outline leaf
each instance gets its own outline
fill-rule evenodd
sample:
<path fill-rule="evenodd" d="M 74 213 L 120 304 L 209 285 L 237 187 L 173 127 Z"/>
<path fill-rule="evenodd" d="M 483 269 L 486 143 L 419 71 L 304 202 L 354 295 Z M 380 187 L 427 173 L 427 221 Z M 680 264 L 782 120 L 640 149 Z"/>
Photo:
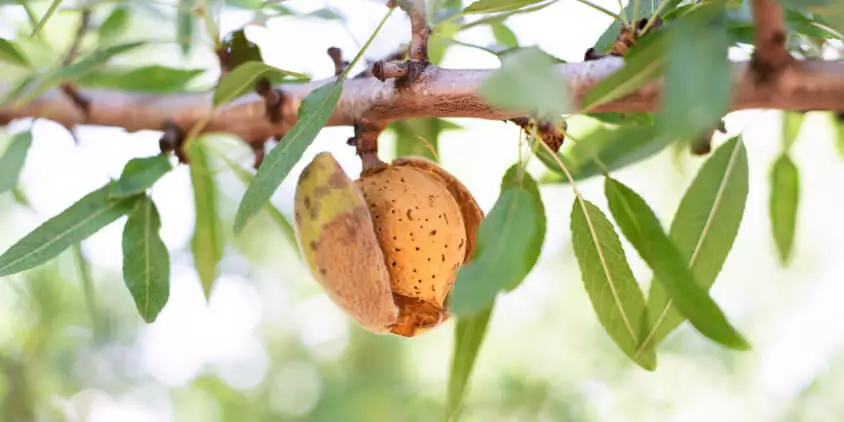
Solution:
<path fill-rule="evenodd" d="M 33 37 L 38 34 L 46 23 L 50 18 L 56 11 L 61 4 L 63 0 L 53 0 L 45 14 L 43 16 L 33 29 L 32 33 L 31 33 L 30 37 Z"/>
<path fill-rule="evenodd" d="M 29 68 L 33 67 L 26 55 L 18 46 L 14 41 L 7 40 L 3 38 L 0 38 L 0 61 Z"/>
<path fill-rule="evenodd" d="M 661 75 L 665 66 L 666 30 L 649 33 L 632 46 L 625 56 L 623 66 L 593 86 L 583 97 L 580 108 L 585 112 L 605 103 L 616 99 L 635 91 Z"/>
<path fill-rule="evenodd" d="M 484 98 L 492 104 L 500 107 L 522 112 L 535 112 L 541 115 L 547 115 L 551 116 L 565 113 L 571 110 L 571 100 L 566 83 L 562 75 L 556 71 L 553 59 L 536 47 L 529 47 L 502 57 L 502 66 L 488 77 L 481 86 L 481 92 Z"/>
<path fill-rule="evenodd" d="M 32 135 L 30 131 L 20 132 L 15 134 L 5 152 L 0 158 L 0 194 L 13 189 L 17 186 L 19 177 L 27 156 L 27 154 L 32 142 Z"/>
<path fill-rule="evenodd" d="M 133 92 L 164 93 L 184 91 L 187 84 L 202 73 L 204 69 L 178 69 L 155 65 L 137 68 L 125 69 L 104 69 L 87 75 L 77 80 L 80 86 L 108 88 L 122 91 Z"/>
<path fill-rule="evenodd" d="M 493 302 L 499 291 L 514 289 L 530 272 L 538 257 L 544 233 L 540 233 L 540 228 L 544 228 L 544 217 L 540 215 L 536 207 L 535 189 L 532 191 L 523 185 L 534 183 L 528 174 L 523 174 L 524 182 L 521 186 L 512 182 L 512 178 L 518 176 L 512 172 L 521 171 L 516 167 L 511 167 L 502 182 L 501 194 L 489 214 L 482 222 L 478 230 L 478 242 L 471 262 L 462 266 L 459 270 L 449 299 L 451 311 L 459 315 L 469 315 L 479 312 Z"/>
<path fill-rule="evenodd" d="M 511 166 L 502 179 L 502 188 L 520 188 L 525 190 L 531 195 L 533 206 L 533 211 L 535 218 L 535 226 L 530 239 L 524 248 L 525 264 L 529 272 L 535 265 L 541 253 L 542 246 L 545 238 L 547 227 L 546 215 L 544 206 L 537 182 L 528 173 L 520 171 L 517 166 Z M 512 291 L 520 284 L 523 278 L 520 278 L 512 284 L 507 287 L 505 291 Z"/>
<path fill-rule="evenodd" d="M 844 113 L 830 113 L 831 119 L 832 119 L 831 123 L 833 127 L 833 131 L 835 134 L 835 140 L 837 149 L 840 155 L 844 156 Z"/>
<path fill-rule="evenodd" d="M 0 277 L 9 275 L 33 268 L 52 259 L 69 247 L 87 238 L 114 221 L 131 211 L 137 201 L 137 197 L 130 197 L 112 201 L 109 197 L 111 182 L 85 196 L 65 210 L 48 220 L 14 244 L 0 256 Z"/>
<path fill-rule="evenodd" d="M 504 24 L 499 22 L 490 24 L 490 27 L 493 33 L 494 38 L 499 45 L 511 48 L 514 48 L 519 46 L 517 37 L 510 28 L 509 28 Z"/>
<path fill-rule="evenodd" d="M 99 27 L 98 32 L 98 37 L 101 44 L 109 42 L 123 34 L 129 26 L 129 10 L 125 7 L 117 5 Z"/>
<path fill-rule="evenodd" d="M 277 188 L 299 160 L 317 135 L 327 122 L 339 100 L 343 89 L 344 79 L 339 78 L 314 90 L 303 100 L 298 112 L 298 120 L 278 144 L 265 157 L 252 182 L 247 189 L 237 211 L 234 229 L 236 235 L 240 233 L 250 218 L 254 216 L 267 202 Z"/>
<path fill-rule="evenodd" d="M 783 132 L 782 134 L 783 150 L 789 150 L 797 138 L 805 116 L 804 113 L 789 111 L 783 111 Z"/>
<path fill-rule="evenodd" d="M 494 303 L 475 315 L 457 317 L 455 325 L 455 339 L 447 395 L 447 420 L 456 420 L 459 414 L 460 409 L 467 390 L 467 386 L 479 351 L 485 337 Z"/>
<path fill-rule="evenodd" d="M 114 183 L 110 194 L 111 198 L 120 198 L 139 194 L 144 192 L 173 168 L 168 155 L 164 154 L 154 156 L 141 158 L 135 158 L 128 161 L 123 170 L 120 178 Z"/>
<path fill-rule="evenodd" d="M 686 191 L 679 205 L 669 230 L 669 237 L 678 249 L 684 261 L 688 263 L 699 286 L 708 291 L 715 281 L 732 247 L 742 220 L 748 193 L 748 165 L 745 147 L 739 137 L 729 140 L 717 149 L 704 164 Z M 676 308 L 660 282 L 652 279 L 648 299 L 648 333 L 644 337 L 647 346 L 657 344 L 686 319 Z"/>
<path fill-rule="evenodd" d="M 723 116 L 729 111 L 731 70 L 728 54 L 729 41 L 725 26 L 723 13 L 717 12 L 721 6 L 715 4 L 699 8 L 695 13 L 682 17 L 672 28 L 668 41 L 667 62 L 665 66 L 664 89 L 657 121 L 665 136 L 674 139 L 685 139 L 697 137 L 717 126 Z"/>
<path fill-rule="evenodd" d="M 786 265 L 789 261 L 792 252 L 796 226 L 796 220 L 798 209 L 800 180 L 797 166 L 787 154 L 781 154 L 773 164 L 770 176 L 771 189 L 769 209 L 773 234 L 781 262 Z"/>
<path fill-rule="evenodd" d="M 575 181 L 582 180 L 601 174 L 604 169 L 608 172 L 623 168 L 651 157 L 664 149 L 672 143 L 669 139 L 658 135 L 656 127 L 652 125 L 639 125 L 632 124 L 616 127 L 604 125 L 585 135 L 577 137 L 577 141 L 568 141 L 570 146 L 563 149 L 557 154 L 570 171 Z M 543 182 L 548 182 L 568 184 L 569 182 L 548 152 L 543 149 L 537 151 L 537 155 L 544 164 L 558 176 Z"/>
<path fill-rule="evenodd" d="M 461 31 L 477 26 L 504 22 L 513 15 L 531 13 L 545 8 L 556 2 L 556 0 L 552 0 L 533 6 L 509 11 L 484 17 L 464 25 L 459 28 Z"/>
<path fill-rule="evenodd" d="M 183 56 L 187 56 L 189 53 L 192 45 L 195 19 L 193 13 L 194 0 L 179 0 L 177 6 L 176 29 L 177 41 Z"/>
<path fill-rule="evenodd" d="M 153 201 L 145 196 L 141 196 L 134 210 L 130 213 L 124 228 L 122 241 L 123 259 L 123 275 L 125 283 L 134 300 L 140 316 L 148 323 L 153 323 L 167 302 L 169 297 L 170 271 L 170 264 L 169 253 L 159 234 L 161 226 L 160 217 Z"/>
<path fill-rule="evenodd" d="M 462 14 L 467 15 L 472 14 L 491 13 L 513 11 L 525 6 L 527 6 L 538 3 L 545 0 L 476 0 L 463 10 Z"/>
<path fill-rule="evenodd" d="M 247 37 L 245 33 L 245 29 L 240 29 L 228 33 L 222 41 L 220 49 L 218 53 L 221 63 L 225 63 L 226 68 L 234 69 L 243 64 L 251 61 L 264 62 L 260 48 L 257 44 L 252 43 Z"/>
<path fill-rule="evenodd" d="M 217 209 L 217 194 L 216 187 L 205 148 L 198 138 L 188 146 L 187 152 L 190 165 L 190 175 L 194 193 L 195 215 L 195 228 L 191 243 L 191 248 L 194 258 L 194 263 L 201 282 L 206 299 L 210 298 L 211 290 L 217 275 L 217 265 L 223 255 L 223 239 L 222 228 Z"/>
<path fill-rule="evenodd" d="M 657 217 L 643 199 L 628 187 L 607 176 L 605 186 L 605 192 L 611 212 L 624 235 L 652 270 L 659 281 L 669 294 L 674 304 L 703 335 L 728 347 L 739 350 L 747 350 L 750 346 L 742 336 L 731 325 L 724 314 L 705 289 L 701 288 L 696 282 L 693 274 L 677 248 L 664 232 Z"/>
<path fill-rule="evenodd" d="M 283 76 L 289 76 L 299 79 L 308 79 L 308 76 L 299 73 L 278 69 L 262 62 L 252 61 L 240 65 L 222 79 L 214 92 L 213 102 L 214 108 L 229 102 L 251 90 L 254 86 L 258 79 L 266 75 Z"/>
<path fill-rule="evenodd" d="M 650 372 L 656 369 L 656 354 L 654 348 L 650 347 L 641 352 L 636 349 L 641 341 L 641 328 L 646 321 L 646 306 L 644 296 L 629 266 L 622 246 L 612 224 L 598 207 L 586 200 L 576 199 L 573 204 L 571 215 L 572 244 L 577 258 L 585 288 L 598 318 L 607 333 L 624 353 L 640 366 Z"/>
<path fill-rule="evenodd" d="M 146 44 L 146 41 L 136 41 L 112 46 L 97 50 L 74 64 L 62 68 L 50 76 L 49 80 L 76 79 L 95 69 L 96 67 L 106 63 L 112 58 L 137 48 Z"/>

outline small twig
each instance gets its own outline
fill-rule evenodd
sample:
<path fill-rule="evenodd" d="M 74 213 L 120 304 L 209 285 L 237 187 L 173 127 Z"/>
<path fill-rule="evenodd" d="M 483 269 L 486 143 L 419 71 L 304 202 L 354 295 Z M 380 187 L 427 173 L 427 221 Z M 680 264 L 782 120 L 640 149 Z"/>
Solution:
<path fill-rule="evenodd" d="M 407 75 L 409 70 L 409 66 L 407 62 L 401 63 L 392 63 L 383 61 L 379 61 L 374 63 L 371 70 L 373 76 L 383 82 L 388 79 L 401 78 Z"/>
<path fill-rule="evenodd" d="M 767 82 L 776 78 L 782 70 L 790 64 L 793 59 L 789 54 L 786 47 L 786 34 L 782 9 L 776 0 L 752 0 L 752 8 L 755 30 L 755 48 L 752 59 L 752 69 L 756 74 L 758 82 Z"/>
<path fill-rule="evenodd" d="M 362 120 L 354 125 L 354 136 L 348 139 L 347 144 L 356 147 L 357 155 L 360 157 L 362 165 L 362 171 L 366 170 L 383 163 L 378 156 L 378 138 L 385 128 L 385 125 L 365 120 Z"/>
<path fill-rule="evenodd" d="M 73 84 L 69 83 L 64 83 L 60 85 L 61 91 L 70 99 L 75 106 L 84 116 L 84 121 L 87 121 L 90 115 L 91 107 L 91 100 L 81 94 Z"/>
<path fill-rule="evenodd" d="M 330 47 L 327 51 L 327 53 L 332 60 L 335 68 L 335 76 L 342 75 L 349 63 L 348 61 L 344 61 L 342 55 L 342 50 L 337 47 Z"/>
<path fill-rule="evenodd" d="M 88 7 L 82 10 L 80 23 L 74 36 L 74 38 L 62 62 L 62 66 L 67 66 L 73 62 L 78 54 L 81 43 L 90 26 L 90 20 L 92 12 Z"/>
<path fill-rule="evenodd" d="M 408 56 L 410 61 L 423 62 L 428 62 L 428 42 L 431 29 L 427 23 L 425 5 L 425 0 L 389 0 L 388 6 L 393 7 L 394 1 L 398 1 L 398 5 L 407 13 L 411 21 L 411 29 L 412 33 Z"/>
<path fill-rule="evenodd" d="M 161 129 L 163 133 L 159 141 L 159 146 L 161 153 L 165 153 L 173 151 L 179 160 L 179 162 L 184 164 L 188 162 L 183 146 L 185 142 L 186 136 L 180 126 L 170 119 L 166 119 Z"/>
<path fill-rule="evenodd" d="M 265 78 L 260 78 L 256 84 L 256 93 L 264 98 L 265 102 L 266 114 L 269 119 L 272 123 L 277 123 L 282 121 L 282 102 L 283 98 L 282 93 L 271 86 L 269 79 Z"/>

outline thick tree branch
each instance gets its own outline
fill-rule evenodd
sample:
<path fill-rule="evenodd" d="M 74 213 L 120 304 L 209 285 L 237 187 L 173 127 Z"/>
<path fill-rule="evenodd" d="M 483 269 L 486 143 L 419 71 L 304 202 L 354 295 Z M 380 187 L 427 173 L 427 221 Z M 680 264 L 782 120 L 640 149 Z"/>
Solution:
<path fill-rule="evenodd" d="M 419 117 L 453 117 L 505 120 L 527 115 L 524 110 L 505 110 L 491 106 L 484 100 L 479 91 L 481 84 L 493 70 L 451 70 L 428 66 L 419 84 L 396 89 L 396 78 L 383 82 L 371 77 L 347 80 L 340 100 L 328 122 L 328 126 L 353 126 L 362 120 L 383 125 L 395 120 Z M 38 117 L 53 120 L 68 127 L 84 124 L 122 127 L 131 132 L 143 130 L 162 130 L 168 118 L 186 131 L 211 111 L 211 93 L 163 95 L 135 94 L 101 90 L 87 90 L 85 96 L 89 103 L 87 115 L 59 90 L 52 90 L 17 109 L 7 105 L 0 106 L 0 124 L 17 118 Z M 733 80 L 731 110 L 759 108 L 796 110 L 824 110 L 844 112 L 844 61 L 796 61 L 779 75 L 775 83 L 762 85 L 755 83 L 755 74 L 749 62 L 739 62 L 732 65 Z M 276 123 L 267 118 L 266 100 L 255 93 L 250 93 L 214 111 L 203 132 L 228 132 L 249 142 L 261 141 L 288 130 L 296 122 L 299 103 L 313 89 L 327 81 L 323 80 L 300 84 L 287 84 L 276 87 L 281 97 L 281 118 Z M 608 57 L 600 60 L 557 65 L 559 72 L 565 77 L 577 103 L 592 86 L 621 67 L 622 58 Z M 593 112 L 621 112 L 654 111 L 658 109 L 662 87 L 661 81 L 657 80 L 622 98 L 600 105 Z"/>

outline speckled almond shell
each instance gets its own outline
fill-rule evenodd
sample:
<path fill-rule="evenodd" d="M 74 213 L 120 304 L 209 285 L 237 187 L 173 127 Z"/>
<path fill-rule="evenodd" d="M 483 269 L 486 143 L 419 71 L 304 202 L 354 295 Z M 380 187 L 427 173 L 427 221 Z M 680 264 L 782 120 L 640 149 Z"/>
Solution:
<path fill-rule="evenodd" d="M 469 260 L 482 214 L 474 199 L 464 186 L 434 163 L 420 158 L 402 158 L 391 163 L 377 166 L 364 172 L 356 183 L 368 206 L 379 243 L 384 254 L 386 266 L 390 274 L 390 280 L 394 300 L 399 310 L 398 320 L 392 330 L 394 334 L 413 337 L 439 325 L 448 318 L 445 302 L 460 266 Z"/>
<path fill-rule="evenodd" d="M 354 184 L 330 153 L 320 153 L 304 169 L 298 181 L 295 196 L 295 225 L 300 248 L 310 271 L 334 302 L 364 328 L 377 333 L 388 333 L 397 322 L 398 310 L 393 298 L 390 283 L 390 274 L 384 264 L 385 258 L 380 248 L 366 203 Z"/>

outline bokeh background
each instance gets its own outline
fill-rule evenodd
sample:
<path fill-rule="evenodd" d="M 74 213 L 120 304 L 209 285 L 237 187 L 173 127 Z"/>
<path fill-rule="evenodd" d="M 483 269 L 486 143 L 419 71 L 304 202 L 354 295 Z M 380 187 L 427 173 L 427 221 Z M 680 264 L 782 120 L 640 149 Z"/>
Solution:
<path fill-rule="evenodd" d="M 165 177 L 150 191 L 161 212 L 163 239 L 171 252 L 172 278 L 169 302 L 154 324 L 143 323 L 121 278 L 121 219 L 43 267 L 0 280 L 0 421 L 150 422 L 297 421 L 442 421 L 453 334 L 453 321 L 416 339 L 372 335 L 356 326 L 326 298 L 299 260 L 294 246 L 272 220 L 263 214 L 236 239 L 231 232 L 234 213 L 245 187 L 223 164 L 215 160 L 227 246 L 211 299 L 206 302 L 189 253 L 194 216 L 189 170 L 183 165 Z M 844 259 L 844 194 L 844 158 L 835 146 L 837 133 L 826 113 L 808 116 L 793 151 L 802 177 L 795 254 L 789 268 L 778 264 L 770 232 L 768 170 L 780 147 L 780 113 L 754 110 L 733 114 L 726 120 L 730 135 L 744 132 L 750 160 L 750 194 L 736 243 L 713 289 L 714 297 L 754 346 L 748 353 L 724 350 L 685 324 L 659 346 L 659 368 L 650 374 L 631 363 L 605 334 L 590 306 L 570 244 L 569 217 L 573 196 L 569 186 L 551 185 L 542 188 L 549 224 L 541 261 L 518 290 L 500 297 L 470 385 L 464 421 L 834 421 L 844 419 Z M 20 206 L 10 193 L 0 196 L 0 249 L 5 249 L 37 225 L 116 176 L 129 158 L 156 154 L 159 133 L 129 133 L 117 128 L 80 127 L 72 134 L 52 121 L 20 120 L 0 131 L 0 152 L 13 133 L 33 127 L 34 139 L 20 182 L 31 207 Z M 300 13 L 330 7 L 345 20 L 285 16 L 246 28 L 270 64 L 322 78 L 334 71 L 325 49 L 338 45 L 351 59 L 386 11 L 380 0 L 290 0 L 283 4 Z M 446 131 L 440 138 L 440 163 L 469 186 L 486 212 L 497 198 L 500 176 L 518 158 L 518 128 L 502 122 L 455 119 L 464 129 Z M 136 10 L 127 39 L 154 38 L 154 44 L 117 59 L 116 63 L 210 69 L 195 86 L 211 86 L 217 75 L 211 45 L 200 26 L 191 56 L 182 58 L 175 42 L 174 1 L 129 1 Z M 540 12 L 508 20 L 522 45 L 535 45 L 564 60 L 578 61 L 610 22 L 611 18 L 573 1 L 561 1 Z M 670 148 L 614 175 L 643 194 L 667 226 L 679 200 L 704 159 Z M 330 150 L 352 176 L 361 170 L 353 149 L 344 145 L 351 128 L 326 128 L 271 200 L 284 214 L 291 215 L 294 182 L 305 163 L 318 152 Z M 55 60 L 69 43 L 79 15 L 65 10 L 83 3 L 67 1 L 43 32 L 51 48 L 33 42 L 27 52 L 43 61 Z M 403 14 L 395 13 L 366 55 L 371 59 L 383 58 L 409 39 L 409 23 Z M 457 68 L 494 68 L 501 64 L 495 54 L 457 44 L 448 49 L 442 65 Z M 27 18 L 19 6 L 0 6 L 0 37 L 25 39 Z M 215 137 L 210 143 L 245 166 L 252 162 L 251 152 L 232 138 Z M 227 7 L 220 17 L 223 34 L 251 22 L 252 12 Z M 606 210 L 600 178 L 578 184 L 586 197 Z M 493 37 L 487 26 L 460 33 L 460 41 L 489 46 Z M 634 272 L 645 288 L 650 279 L 649 270 L 625 242 Z M 382 159 L 393 158 L 394 133 L 383 135 Z M 33 10 L 44 12 L 48 1 L 32 1 Z M 530 168 L 541 176 L 543 166 L 534 159 Z M 616 1 L 595 2 L 616 11 Z M 748 49 L 735 49 L 735 57 L 747 57 Z M 77 252 L 89 266 L 80 268 Z"/>

